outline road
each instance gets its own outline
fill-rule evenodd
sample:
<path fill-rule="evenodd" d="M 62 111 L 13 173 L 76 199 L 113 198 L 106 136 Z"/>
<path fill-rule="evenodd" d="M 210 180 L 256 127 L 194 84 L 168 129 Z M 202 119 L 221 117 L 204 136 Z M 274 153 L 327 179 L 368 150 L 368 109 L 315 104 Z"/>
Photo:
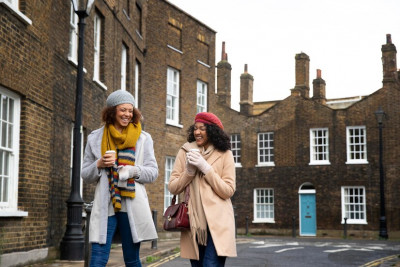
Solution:
<path fill-rule="evenodd" d="M 290 266 L 307 267 L 311 266 L 315 267 L 346 266 L 381 266 L 372 264 L 373 261 L 384 258 L 389 259 L 396 258 L 400 253 L 400 242 L 373 240 L 355 240 L 308 238 L 279 238 L 258 237 L 249 239 L 245 242 L 237 244 L 238 257 L 234 258 L 227 258 L 226 267 L 259 267 Z M 143 266 L 152 267 L 160 266 L 165 267 L 190 266 L 189 260 L 180 258 L 179 253 L 171 254 L 156 262 Z"/>

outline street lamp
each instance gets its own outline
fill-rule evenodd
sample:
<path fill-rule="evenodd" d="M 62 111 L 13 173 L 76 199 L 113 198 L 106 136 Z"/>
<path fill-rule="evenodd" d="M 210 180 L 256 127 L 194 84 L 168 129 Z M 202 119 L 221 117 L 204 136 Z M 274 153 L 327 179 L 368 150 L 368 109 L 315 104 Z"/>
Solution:
<path fill-rule="evenodd" d="M 76 89 L 75 112 L 75 118 L 73 134 L 73 162 L 72 173 L 71 190 L 67 205 L 68 210 L 67 215 L 67 222 L 66 231 L 60 246 L 60 259 L 65 260 L 84 260 L 84 238 L 82 230 L 82 213 L 83 201 L 80 194 L 80 184 L 81 150 L 81 146 L 82 142 L 81 138 L 82 128 L 82 102 L 83 80 L 83 60 L 84 36 L 85 18 L 89 16 L 92 7 L 95 0 L 71 0 L 73 5 L 74 11 L 78 16 L 79 19 L 78 24 L 79 33 L 78 46 L 78 59 L 77 76 Z"/>
<path fill-rule="evenodd" d="M 388 239 L 387 226 L 385 212 L 385 205 L 384 186 L 384 182 L 383 157 L 383 152 L 382 133 L 382 129 L 383 121 L 385 117 L 385 113 L 382 109 L 382 107 L 379 107 L 377 111 L 375 111 L 375 115 L 377 119 L 379 128 L 379 160 L 380 182 L 380 222 L 379 237 L 383 239 Z"/>

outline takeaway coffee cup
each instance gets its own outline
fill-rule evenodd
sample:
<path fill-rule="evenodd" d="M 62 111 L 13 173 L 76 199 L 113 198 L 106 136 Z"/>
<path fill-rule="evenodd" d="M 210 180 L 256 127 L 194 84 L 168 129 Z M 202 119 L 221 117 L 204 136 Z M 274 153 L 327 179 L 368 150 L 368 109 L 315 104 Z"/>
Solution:
<path fill-rule="evenodd" d="M 198 149 L 191 149 L 188 151 L 199 152 L 201 151 Z M 186 155 L 188 154 L 187 152 Z"/>
<path fill-rule="evenodd" d="M 113 160 L 113 162 L 115 162 L 116 156 L 116 151 L 114 150 L 107 150 L 105 153 L 105 158 L 107 158 L 107 160 L 112 158 Z"/>

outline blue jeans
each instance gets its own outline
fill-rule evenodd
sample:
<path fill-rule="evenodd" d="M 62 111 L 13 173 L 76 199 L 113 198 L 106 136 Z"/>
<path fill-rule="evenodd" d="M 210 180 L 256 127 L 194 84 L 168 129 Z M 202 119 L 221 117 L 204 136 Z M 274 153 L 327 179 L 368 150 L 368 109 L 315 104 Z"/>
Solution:
<path fill-rule="evenodd" d="M 107 233 L 107 237 L 106 244 L 92 243 L 90 267 L 99 267 L 103 266 L 105 267 L 109 259 L 110 250 L 113 237 L 118 227 L 120 233 L 122 244 L 123 254 L 125 265 L 128 267 L 141 267 L 140 256 L 139 258 L 140 243 L 134 243 L 133 241 L 129 223 L 129 220 L 126 212 L 118 212 L 113 216 L 108 216 Z"/>
<path fill-rule="evenodd" d="M 226 257 L 219 256 L 217 255 L 213 240 L 212 239 L 209 229 L 207 227 L 207 244 L 206 246 L 198 245 L 199 249 L 199 260 L 190 260 L 191 264 L 192 267 L 222 267 L 225 265 Z"/>

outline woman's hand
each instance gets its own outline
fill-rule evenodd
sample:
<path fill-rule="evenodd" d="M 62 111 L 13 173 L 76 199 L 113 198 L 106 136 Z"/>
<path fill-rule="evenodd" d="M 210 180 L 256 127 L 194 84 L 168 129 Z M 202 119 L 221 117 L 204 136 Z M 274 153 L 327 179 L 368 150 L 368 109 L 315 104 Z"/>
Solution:
<path fill-rule="evenodd" d="M 189 176 L 194 176 L 197 169 L 197 167 L 189 163 L 189 161 L 187 158 L 186 165 L 186 171 Z"/>
<path fill-rule="evenodd" d="M 136 166 L 126 165 L 124 166 L 118 166 L 118 169 L 119 179 L 123 181 L 128 179 L 131 178 L 138 178 L 140 175 L 140 169 Z"/>
<path fill-rule="evenodd" d="M 97 162 L 97 167 L 99 168 L 103 168 L 112 167 L 114 165 L 115 161 L 115 153 L 105 153 L 102 158 L 100 158 Z"/>
<path fill-rule="evenodd" d="M 196 166 L 199 170 L 205 174 L 211 169 L 211 165 L 205 160 L 199 152 L 193 151 L 191 151 L 187 153 L 187 159 L 189 164 Z"/>

